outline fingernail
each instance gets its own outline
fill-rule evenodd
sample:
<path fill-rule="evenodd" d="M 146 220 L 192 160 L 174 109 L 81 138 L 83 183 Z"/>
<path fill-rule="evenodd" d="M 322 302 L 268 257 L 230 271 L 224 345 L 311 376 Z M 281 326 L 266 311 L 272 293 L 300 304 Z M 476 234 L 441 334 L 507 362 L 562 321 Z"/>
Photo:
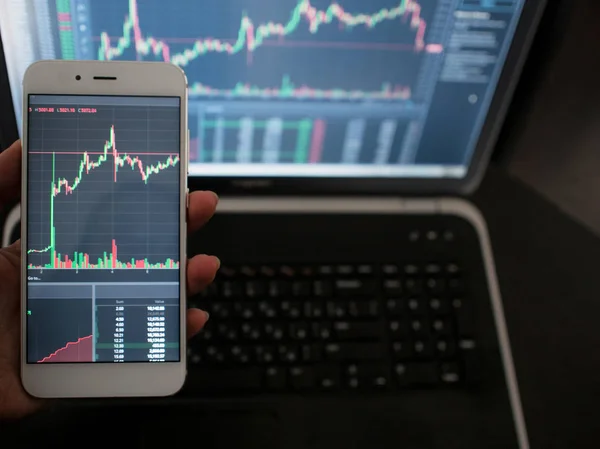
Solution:
<path fill-rule="evenodd" d="M 212 191 L 210 191 L 215 197 L 216 201 L 219 201 L 219 196 L 217 195 L 218 194 Z"/>
<path fill-rule="evenodd" d="M 205 320 L 208 321 L 210 317 L 209 313 L 205 311 L 203 311 L 205 315 Z"/>
<path fill-rule="evenodd" d="M 221 264 L 221 262 L 219 258 L 215 256 L 212 257 L 215 259 L 216 267 L 217 271 L 220 268 Z"/>

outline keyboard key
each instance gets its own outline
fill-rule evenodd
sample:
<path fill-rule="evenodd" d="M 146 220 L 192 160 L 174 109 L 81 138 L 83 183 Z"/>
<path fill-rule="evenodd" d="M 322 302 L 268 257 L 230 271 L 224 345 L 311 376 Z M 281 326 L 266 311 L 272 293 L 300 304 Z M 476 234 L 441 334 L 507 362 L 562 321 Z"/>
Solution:
<path fill-rule="evenodd" d="M 211 298 L 216 297 L 219 293 L 218 287 L 218 283 L 216 282 L 212 282 L 214 283 L 209 284 L 204 290 L 200 292 L 199 296 L 203 298 Z M 222 269 L 221 267 L 220 272 Z"/>
<path fill-rule="evenodd" d="M 386 309 L 389 315 L 394 316 L 399 316 L 405 313 L 405 303 L 403 299 L 388 299 L 386 302 Z"/>
<path fill-rule="evenodd" d="M 305 280 L 301 281 L 296 281 L 292 283 L 292 292 L 293 296 L 298 297 L 306 297 L 311 296 L 312 292 L 312 282 Z"/>
<path fill-rule="evenodd" d="M 341 380 L 341 370 L 339 365 L 335 364 L 327 364 L 325 365 L 320 365 L 314 370 L 316 370 L 315 374 L 317 379 L 317 383 L 320 388 L 324 390 L 333 390 L 339 388 Z"/>
<path fill-rule="evenodd" d="M 298 271 L 301 276 L 306 277 L 313 277 L 316 273 L 314 267 L 307 265 L 303 265 L 305 266 L 300 267 Z"/>
<path fill-rule="evenodd" d="M 303 322 L 299 323 L 295 323 L 291 325 L 290 330 L 290 337 L 295 340 L 306 340 L 309 336 L 309 327 L 307 323 Z"/>
<path fill-rule="evenodd" d="M 238 331 L 237 326 L 231 323 L 221 323 L 217 325 L 216 333 L 221 340 L 234 341 L 238 340 L 239 336 L 239 332 Z"/>
<path fill-rule="evenodd" d="M 354 267 L 351 265 L 346 264 L 342 265 L 338 265 L 336 268 L 336 273 L 339 275 L 345 276 L 352 275 L 354 272 Z"/>
<path fill-rule="evenodd" d="M 256 305 L 254 302 L 244 301 L 242 302 L 238 302 L 234 303 L 234 312 L 235 316 L 242 319 L 247 320 L 254 318 L 256 313 Z"/>
<path fill-rule="evenodd" d="M 389 368 L 386 364 L 378 363 L 361 363 L 359 364 L 351 364 L 346 367 L 346 375 L 348 379 L 357 379 L 358 382 L 351 382 L 354 386 L 381 389 L 388 387 L 390 378 L 390 372 Z"/>
<path fill-rule="evenodd" d="M 306 301 L 304 304 L 304 316 L 307 318 L 314 318 L 319 319 L 325 317 L 326 313 L 325 308 L 325 304 L 321 301 Z"/>
<path fill-rule="evenodd" d="M 335 322 L 333 325 L 335 336 L 338 340 L 349 340 L 372 339 L 377 339 L 381 337 L 382 331 L 381 325 L 377 322 L 365 322 L 343 321 L 341 322 Z"/>
<path fill-rule="evenodd" d="M 435 348 L 437 353 L 441 358 L 445 359 L 454 357 L 456 352 L 456 346 L 455 341 L 451 340 L 439 339 L 435 344 Z"/>
<path fill-rule="evenodd" d="M 320 340 L 328 340 L 333 338 L 333 334 L 331 324 L 326 322 L 322 322 L 318 323 L 313 323 L 312 328 L 313 338 Z"/>
<path fill-rule="evenodd" d="M 301 354 L 301 360 L 304 362 L 313 363 L 321 361 L 323 356 L 323 349 L 322 344 L 313 344 L 311 345 L 303 345 L 300 350 Z"/>
<path fill-rule="evenodd" d="M 265 277 L 270 277 L 268 278 L 275 276 L 276 272 L 276 270 L 271 266 L 261 266 L 259 269 L 259 274 Z"/>
<path fill-rule="evenodd" d="M 437 274 L 441 272 L 442 270 L 441 266 L 439 264 L 431 263 L 430 263 L 425 266 L 425 272 L 428 274 Z"/>
<path fill-rule="evenodd" d="M 444 291 L 445 289 L 445 284 L 446 286 L 445 280 L 441 278 L 431 277 L 426 279 L 425 283 L 427 290 L 431 293 L 440 293 Z"/>
<path fill-rule="evenodd" d="M 292 388 L 297 389 L 307 389 L 313 387 L 315 383 L 315 373 L 311 367 L 303 367 L 297 366 L 289 369 L 289 377 Z"/>
<path fill-rule="evenodd" d="M 269 366 L 265 371 L 265 384 L 267 389 L 272 390 L 284 390 L 287 385 L 287 379 L 286 372 L 284 368 L 273 366 Z"/>
<path fill-rule="evenodd" d="M 263 318 L 270 319 L 276 318 L 278 315 L 278 310 L 275 306 L 275 303 L 268 301 L 260 301 L 257 305 L 257 310 L 258 316 Z"/>
<path fill-rule="evenodd" d="M 237 271 L 234 267 L 223 265 L 219 268 L 218 275 L 220 277 L 230 278 L 234 277 L 237 273 Z"/>
<path fill-rule="evenodd" d="M 437 335 L 444 336 L 448 336 L 453 334 L 453 326 L 452 321 L 448 318 L 435 318 L 432 322 L 432 328 L 433 332 Z"/>
<path fill-rule="evenodd" d="M 373 300 L 371 301 L 352 301 L 348 303 L 348 313 L 350 317 L 357 318 L 375 318 L 379 316 L 379 309 L 380 311 L 379 301 Z"/>
<path fill-rule="evenodd" d="M 220 302 L 215 302 L 208 308 L 211 315 L 217 318 L 220 320 L 224 320 L 228 318 L 232 315 L 232 306 L 230 303 Z"/>
<path fill-rule="evenodd" d="M 254 277 L 257 275 L 258 271 L 255 267 L 246 265 L 245 265 L 240 268 L 240 272 L 243 276 L 250 277 Z"/>
<path fill-rule="evenodd" d="M 221 285 L 221 296 L 225 298 L 238 298 L 243 296 L 242 286 L 239 282 L 233 281 L 224 281 Z"/>
<path fill-rule="evenodd" d="M 222 348 L 214 345 L 206 346 L 206 348 L 204 356 L 207 362 L 216 364 L 225 362 L 225 355 Z"/>
<path fill-rule="evenodd" d="M 258 363 L 271 363 L 275 362 L 276 355 L 277 353 L 274 346 L 266 346 L 260 345 L 262 346 L 254 346 L 254 354 L 255 358 Z"/>
<path fill-rule="evenodd" d="M 260 339 L 262 334 L 260 325 L 256 322 L 245 322 L 240 325 L 241 335 L 244 340 L 248 340 L 255 341 Z"/>
<path fill-rule="evenodd" d="M 267 291 L 266 284 L 262 281 L 248 281 L 245 286 L 245 292 L 247 297 L 252 298 L 261 298 L 265 296 Z"/>
<path fill-rule="evenodd" d="M 464 285 L 461 279 L 457 277 L 453 278 L 448 281 L 448 290 L 454 293 L 460 293 L 464 292 Z"/>
<path fill-rule="evenodd" d="M 421 338 L 430 335 L 430 330 L 427 323 L 426 319 L 410 319 L 410 327 L 413 334 Z"/>
<path fill-rule="evenodd" d="M 279 272 L 282 276 L 291 278 L 296 277 L 297 273 L 297 270 L 293 267 L 289 265 L 284 265 L 279 267 Z"/>
<path fill-rule="evenodd" d="M 239 345 L 234 345 L 229 348 L 228 360 L 230 360 L 234 363 L 245 364 L 249 363 L 251 361 L 251 357 L 250 352 L 248 347 Z"/>
<path fill-rule="evenodd" d="M 268 287 L 268 296 L 275 298 L 285 297 L 287 298 L 291 296 L 291 284 L 289 281 L 279 280 L 274 280 L 269 282 Z"/>
<path fill-rule="evenodd" d="M 317 268 L 317 272 L 319 275 L 326 276 L 332 275 L 334 271 L 332 266 L 330 265 L 321 265 Z"/>
<path fill-rule="evenodd" d="M 453 307 L 456 319 L 458 330 L 459 335 L 464 336 L 473 336 L 475 332 L 475 318 L 470 304 L 469 304 L 463 299 L 456 298 L 452 302 Z"/>
<path fill-rule="evenodd" d="M 348 314 L 348 303 L 339 301 L 335 302 L 331 301 L 326 303 L 327 317 L 335 319 L 340 319 L 346 317 Z"/>
<path fill-rule="evenodd" d="M 391 344 L 393 357 L 396 360 L 402 360 L 406 359 L 410 357 L 412 353 L 412 346 L 408 342 L 402 341 L 396 341 Z"/>
<path fill-rule="evenodd" d="M 263 334 L 268 340 L 277 341 L 282 340 L 285 336 L 285 328 L 282 324 L 278 323 L 269 323 L 264 325 L 264 330 Z"/>
<path fill-rule="evenodd" d="M 392 338 L 404 337 L 408 335 L 408 323 L 404 320 L 394 320 L 389 322 L 389 332 Z"/>
<path fill-rule="evenodd" d="M 382 270 L 385 276 L 394 276 L 398 274 L 399 273 L 399 269 L 397 265 L 393 264 L 386 264 L 382 266 Z"/>
<path fill-rule="evenodd" d="M 396 296 L 401 295 L 403 291 L 401 281 L 397 279 L 387 279 L 386 281 L 385 279 L 383 286 L 385 294 L 389 295 L 390 296 Z"/>
<path fill-rule="evenodd" d="M 435 363 L 411 363 L 407 365 L 407 369 L 406 371 L 408 383 L 416 385 L 433 385 L 439 383 L 438 371 L 437 367 Z"/>
<path fill-rule="evenodd" d="M 279 345 L 278 349 L 279 361 L 283 363 L 296 363 L 299 359 L 299 353 L 298 346 L 294 345 Z"/>
<path fill-rule="evenodd" d="M 436 314 L 443 315 L 450 313 L 450 305 L 448 300 L 435 297 L 429 300 L 429 304 L 430 310 Z"/>
<path fill-rule="evenodd" d="M 403 270 L 406 275 L 415 275 L 419 273 L 419 266 L 415 264 L 406 264 L 405 266 L 404 264 Z"/>
<path fill-rule="evenodd" d="M 407 375 L 407 365 L 404 363 L 399 363 L 394 366 L 392 375 L 395 380 L 396 384 L 400 386 L 404 386 L 408 384 L 409 378 Z"/>
<path fill-rule="evenodd" d="M 440 370 L 440 377 L 442 382 L 446 384 L 456 384 L 461 380 L 459 367 L 457 363 L 442 363 Z"/>
<path fill-rule="evenodd" d="M 413 297 L 414 298 L 410 298 L 407 302 L 408 310 L 414 315 L 421 315 L 426 313 L 426 303 L 424 299 L 423 298 L 419 298 Z"/>
<path fill-rule="evenodd" d="M 352 279 L 340 279 L 335 282 L 336 292 L 338 296 L 346 297 L 353 296 L 365 296 L 372 295 L 376 293 L 376 285 L 375 281 L 370 280 Z"/>
<path fill-rule="evenodd" d="M 370 275 L 374 273 L 374 267 L 371 265 L 366 264 L 362 264 L 358 266 L 357 269 L 358 274 L 363 275 Z"/>
<path fill-rule="evenodd" d="M 255 353 L 255 358 L 258 363 L 268 363 L 266 364 L 274 363 L 276 359 L 276 354 L 277 354 L 275 346 L 267 345 L 262 345 L 254 347 Z"/>
<path fill-rule="evenodd" d="M 325 356 L 330 360 L 335 360 L 339 361 L 344 360 L 374 360 L 385 358 L 384 346 L 376 343 L 372 344 L 368 343 L 354 343 L 350 344 L 346 343 L 330 343 L 325 346 Z"/>
<path fill-rule="evenodd" d="M 313 285 L 313 289 L 315 296 L 320 297 L 332 297 L 334 292 L 334 287 L 333 282 L 326 280 L 318 280 L 320 281 L 315 281 Z"/>
<path fill-rule="evenodd" d="M 460 272 L 461 271 L 459 265 L 455 263 L 450 263 L 446 265 L 445 269 L 447 273 L 452 274 L 456 274 Z"/>
<path fill-rule="evenodd" d="M 429 340 L 416 340 L 413 345 L 413 354 L 417 357 L 423 359 L 432 358 L 434 354 L 434 348 L 432 342 Z"/>
<path fill-rule="evenodd" d="M 423 288 L 422 284 L 422 280 L 417 278 L 407 278 L 406 280 L 405 278 L 404 286 L 408 294 L 419 294 L 422 292 Z"/>
<path fill-rule="evenodd" d="M 283 317 L 294 319 L 301 317 L 302 311 L 302 307 L 300 302 L 296 301 L 282 301 L 280 304 L 280 310 Z"/>

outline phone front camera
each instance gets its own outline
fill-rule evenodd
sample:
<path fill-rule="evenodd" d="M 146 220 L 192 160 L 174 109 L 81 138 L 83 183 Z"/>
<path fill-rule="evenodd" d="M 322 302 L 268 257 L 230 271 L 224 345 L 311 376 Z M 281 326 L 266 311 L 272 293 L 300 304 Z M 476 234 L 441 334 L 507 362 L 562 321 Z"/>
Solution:
<path fill-rule="evenodd" d="M 81 76 L 80 75 L 76 75 L 75 79 L 78 81 L 81 80 Z"/>

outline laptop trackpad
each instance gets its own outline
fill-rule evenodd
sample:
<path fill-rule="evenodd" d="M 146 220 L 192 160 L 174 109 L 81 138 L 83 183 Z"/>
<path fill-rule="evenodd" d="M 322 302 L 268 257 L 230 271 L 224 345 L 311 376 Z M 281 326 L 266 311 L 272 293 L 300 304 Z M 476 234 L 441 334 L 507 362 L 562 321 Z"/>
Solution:
<path fill-rule="evenodd" d="M 167 413 L 167 418 L 160 421 L 160 432 L 155 433 L 151 431 L 145 434 L 142 448 L 173 448 L 196 447 L 204 449 L 230 449 L 235 448 L 254 449 L 278 449 L 280 445 L 279 425 L 280 421 L 277 414 L 266 411 L 224 411 L 204 412 L 188 411 L 188 413 L 176 411 Z"/>

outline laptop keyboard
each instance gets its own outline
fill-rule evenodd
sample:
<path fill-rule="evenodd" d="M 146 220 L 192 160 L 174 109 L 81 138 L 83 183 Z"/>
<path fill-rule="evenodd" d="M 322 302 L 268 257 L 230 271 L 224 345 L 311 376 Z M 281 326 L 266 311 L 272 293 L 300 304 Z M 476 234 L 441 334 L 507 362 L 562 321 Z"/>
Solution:
<path fill-rule="evenodd" d="M 188 344 L 188 391 L 206 393 L 316 391 L 381 391 L 410 388 L 444 388 L 459 387 L 476 378 L 474 319 L 472 304 L 465 287 L 466 276 L 459 263 L 431 263 L 317 265 L 223 266 L 215 282 L 204 292 L 190 301 L 190 306 L 197 306 L 209 311 L 211 318 L 205 329 Z"/>

